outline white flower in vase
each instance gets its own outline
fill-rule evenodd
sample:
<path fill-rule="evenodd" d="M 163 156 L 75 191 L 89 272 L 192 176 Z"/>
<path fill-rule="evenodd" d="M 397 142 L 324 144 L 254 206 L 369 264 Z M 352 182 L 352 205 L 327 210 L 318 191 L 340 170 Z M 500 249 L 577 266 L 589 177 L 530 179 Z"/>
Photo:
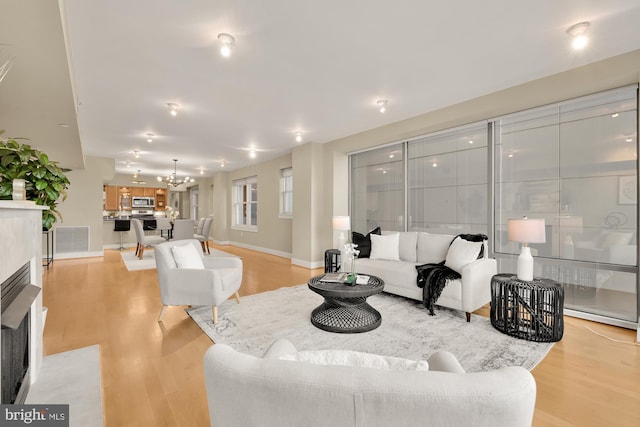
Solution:
<path fill-rule="evenodd" d="M 355 268 L 356 260 L 360 252 L 360 251 L 356 249 L 358 245 L 352 243 L 348 243 L 344 245 L 343 252 L 345 260 L 345 263 L 350 261 L 351 267 L 348 277 L 348 283 L 355 283 L 357 273 Z"/>

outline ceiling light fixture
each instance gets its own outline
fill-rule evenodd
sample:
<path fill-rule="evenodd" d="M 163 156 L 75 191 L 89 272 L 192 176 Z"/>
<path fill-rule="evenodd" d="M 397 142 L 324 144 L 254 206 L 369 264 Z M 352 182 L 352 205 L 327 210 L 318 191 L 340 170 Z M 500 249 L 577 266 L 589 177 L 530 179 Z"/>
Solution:
<path fill-rule="evenodd" d="M 625 141 L 627 142 L 631 142 L 634 140 L 631 138 L 626 138 Z"/>
<path fill-rule="evenodd" d="M 153 142 L 153 140 L 154 134 L 152 133 L 146 133 L 145 135 L 147 138 L 147 142 L 149 143 Z"/>
<path fill-rule="evenodd" d="M 614 113 L 610 116 L 613 118 L 617 118 L 619 115 L 619 113 Z"/>
<path fill-rule="evenodd" d="M 134 155 L 135 158 L 139 158 L 140 156 L 140 152 L 137 150 L 135 150 L 133 151 Z"/>
<path fill-rule="evenodd" d="M 169 109 L 171 115 L 175 117 L 177 114 L 177 110 L 179 109 L 179 105 L 175 103 L 167 103 L 167 105 Z"/>
<path fill-rule="evenodd" d="M 256 158 L 256 150 L 253 148 L 251 148 L 249 152 L 249 157 L 253 159 Z"/>
<path fill-rule="evenodd" d="M 302 132 L 298 131 L 299 132 L 295 132 L 295 138 L 296 142 L 301 142 L 302 140 Z"/>
<path fill-rule="evenodd" d="M 225 167 L 225 162 L 224 160 L 220 162 L 220 167 L 223 168 Z"/>
<path fill-rule="evenodd" d="M 202 166 L 200 169 L 200 174 L 203 175 L 204 173 L 204 169 Z"/>
<path fill-rule="evenodd" d="M 221 55 L 226 58 L 231 56 L 232 51 L 232 47 L 235 43 L 234 37 L 229 34 L 225 33 L 219 33 L 218 36 L 218 40 L 221 44 L 220 51 Z"/>
<path fill-rule="evenodd" d="M 588 38 L 585 34 L 589 31 L 590 23 L 586 21 L 584 22 L 577 23 L 571 26 L 567 30 L 567 34 L 573 37 L 572 44 L 573 49 L 579 50 L 585 48 L 588 43 Z"/>
<path fill-rule="evenodd" d="M 141 179 L 140 180 L 141 170 L 139 170 L 133 175 L 133 179 L 131 183 L 136 184 L 146 184 L 146 181 Z"/>
<path fill-rule="evenodd" d="M 383 114 L 386 110 L 387 105 L 389 100 L 383 99 L 376 101 L 377 106 L 379 107 L 379 111 Z"/>
<path fill-rule="evenodd" d="M 177 159 L 173 159 L 174 165 L 174 172 L 171 174 L 163 178 L 163 177 L 158 176 L 157 179 L 160 182 L 164 182 L 171 186 L 175 187 L 195 181 L 193 178 L 189 178 L 188 176 L 183 179 L 178 179 L 177 174 Z"/>
<path fill-rule="evenodd" d="M 127 168 L 130 168 L 131 166 L 131 162 L 127 161 L 128 162 L 125 162 Z"/>

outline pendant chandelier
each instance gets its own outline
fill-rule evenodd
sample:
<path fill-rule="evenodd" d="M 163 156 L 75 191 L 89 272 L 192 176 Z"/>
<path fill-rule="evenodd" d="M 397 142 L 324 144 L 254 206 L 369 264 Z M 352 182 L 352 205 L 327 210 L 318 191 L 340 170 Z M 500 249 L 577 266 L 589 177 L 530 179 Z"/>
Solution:
<path fill-rule="evenodd" d="M 195 181 L 194 179 L 187 176 L 183 179 L 178 179 L 177 174 L 177 159 L 173 159 L 174 165 L 174 172 L 166 177 L 162 177 L 158 176 L 157 179 L 159 182 L 163 182 L 173 187 L 177 187 L 183 184 L 191 183 Z"/>

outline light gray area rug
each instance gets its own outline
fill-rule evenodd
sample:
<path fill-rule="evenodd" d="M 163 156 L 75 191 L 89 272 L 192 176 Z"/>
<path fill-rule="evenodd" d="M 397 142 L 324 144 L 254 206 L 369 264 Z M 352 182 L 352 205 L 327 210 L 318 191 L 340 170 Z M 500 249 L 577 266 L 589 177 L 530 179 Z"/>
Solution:
<path fill-rule="evenodd" d="M 101 382 L 100 359 L 100 350 L 99 345 L 95 345 L 44 357 L 42 367 L 36 383 L 32 384 L 26 399 L 27 404 L 69 404 L 70 427 L 103 427 L 102 387 Z"/>
<path fill-rule="evenodd" d="M 143 254 L 143 258 L 141 260 L 136 256 L 134 251 L 122 251 L 121 254 L 122 259 L 128 271 L 133 271 L 151 269 L 155 269 L 156 267 L 153 248 L 146 248 Z M 206 254 L 205 257 L 234 257 L 239 258 L 238 256 L 219 250 L 211 248 L 210 250 L 211 254 Z"/>
<path fill-rule="evenodd" d="M 310 323 L 310 312 L 323 302 L 323 298 L 309 290 L 306 284 L 243 297 L 239 305 L 235 300 L 228 300 L 218 308 L 219 320 L 218 325 L 213 325 L 211 307 L 193 307 L 186 310 L 196 323 L 214 342 L 227 344 L 240 351 L 260 357 L 276 338 L 287 338 L 300 350 L 344 349 L 418 360 L 424 360 L 437 350 L 448 350 L 456 356 L 467 372 L 485 371 L 507 366 L 521 366 L 531 370 L 541 361 L 552 347 L 553 343 L 536 343 L 509 337 L 494 329 L 488 318 L 476 315 L 467 324 L 464 312 L 436 307 L 436 316 L 430 316 L 420 302 L 384 293 L 369 297 L 368 302 L 382 314 L 382 325 L 375 330 L 357 334 L 341 334 L 322 331 Z"/>

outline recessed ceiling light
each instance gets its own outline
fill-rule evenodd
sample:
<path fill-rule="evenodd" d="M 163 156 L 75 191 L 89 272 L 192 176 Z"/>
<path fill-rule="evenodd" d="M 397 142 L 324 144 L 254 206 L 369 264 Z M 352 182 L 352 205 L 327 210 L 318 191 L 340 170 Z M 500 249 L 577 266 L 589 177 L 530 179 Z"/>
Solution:
<path fill-rule="evenodd" d="M 145 135 L 147 139 L 147 142 L 152 143 L 150 142 L 154 142 L 153 141 L 154 134 L 152 133 L 146 133 Z"/>
<path fill-rule="evenodd" d="M 634 140 L 631 138 L 626 138 L 625 141 L 627 142 L 631 142 Z"/>
<path fill-rule="evenodd" d="M 576 23 L 568 28 L 567 31 L 568 34 L 573 37 L 572 43 L 572 47 L 577 50 L 583 49 L 587 46 L 588 42 L 588 38 L 586 35 L 590 27 L 590 23 L 585 21 L 585 22 Z"/>
<path fill-rule="evenodd" d="M 139 158 L 140 154 L 141 153 L 137 150 L 135 150 L 133 151 L 134 155 L 135 158 Z"/>
<path fill-rule="evenodd" d="M 130 168 L 131 166 L 131 162 L 127 161 L 128 162 L 125 162 L 127 168 Z"/>
<path fill-rule="evenodd" d="M 388 100 L 384 99 L 381 99 L 376 102 L 380 112 L 383 113 L 386 111 L 387 103 L 388 105 Z"/>
<path fill-rule="evenodd" d="M 229 34 L 225 33 L 219 33 L 218 36 L 218 41 L 221 43 L 220 52 L 223 57 L 230 57 L 232 52 L 232 48 L 235 42 L 234 37 Z"/>
<path fill-rule="evenodd" d="M 200 169 L 200 174 L 203 175 L 204 173 L 204 169 L 202 166 Z"/>
<path fill-rule="evenodd" d="M 298 131 L 299 132 L 295 132 L 295 138 L 296 142 L 301 142 L 302 140 L 302 132 Z"/>
<path fill-rule="evenodd" d="M 251 148 L 249 152 L 249 157 L 252 158 L 256 158 L 256 150 L 253 148 Z"/>
<path fill-rule="evenodd" d="M 68 128 L 71 126 L 69 125 L 64 123 L 61 123 L 57 125 L 63 128 Z"/>
<path fill-rule="evenodd" d="M 435 161 L 432 165 L 432 167 L 437 167 L 438 166 L 436 162 Z"/>
<path fill-rule="evenodd" d="M 167 103 L 167 105 L 170 111 L 170 113 L 172 116 L 176 116 L 177 114 L 177 110 L 179 109 L 179 105 L 175 103 Z"/>
<path fill-rule="evenodd" d="M 225 167 L 225 162 L 224 160 L 220 162 L 220 167 L 223 168 Z"/>
<path fill-rule="evenodd" d="M 389 155 L 389 158 L 392 159 L 394 158 L 394 154 L 393 153 Z"/>
<path fill-rule="evenodd" d="M 514 155 L 513 154 L 509 154 L 508 156 L 509 158 L 513 158 Z"/>
<path fill-rule="evenodd" d="M 619 115 L 619 113 L 614 113 L 610 116 L 613 118 L 617 118 Z"/>
<path fill-rule="evenodd" d="M 473 144 L 475 142 L 473 140 L 469 140 L 468 142 L 469 144 Z"/>

